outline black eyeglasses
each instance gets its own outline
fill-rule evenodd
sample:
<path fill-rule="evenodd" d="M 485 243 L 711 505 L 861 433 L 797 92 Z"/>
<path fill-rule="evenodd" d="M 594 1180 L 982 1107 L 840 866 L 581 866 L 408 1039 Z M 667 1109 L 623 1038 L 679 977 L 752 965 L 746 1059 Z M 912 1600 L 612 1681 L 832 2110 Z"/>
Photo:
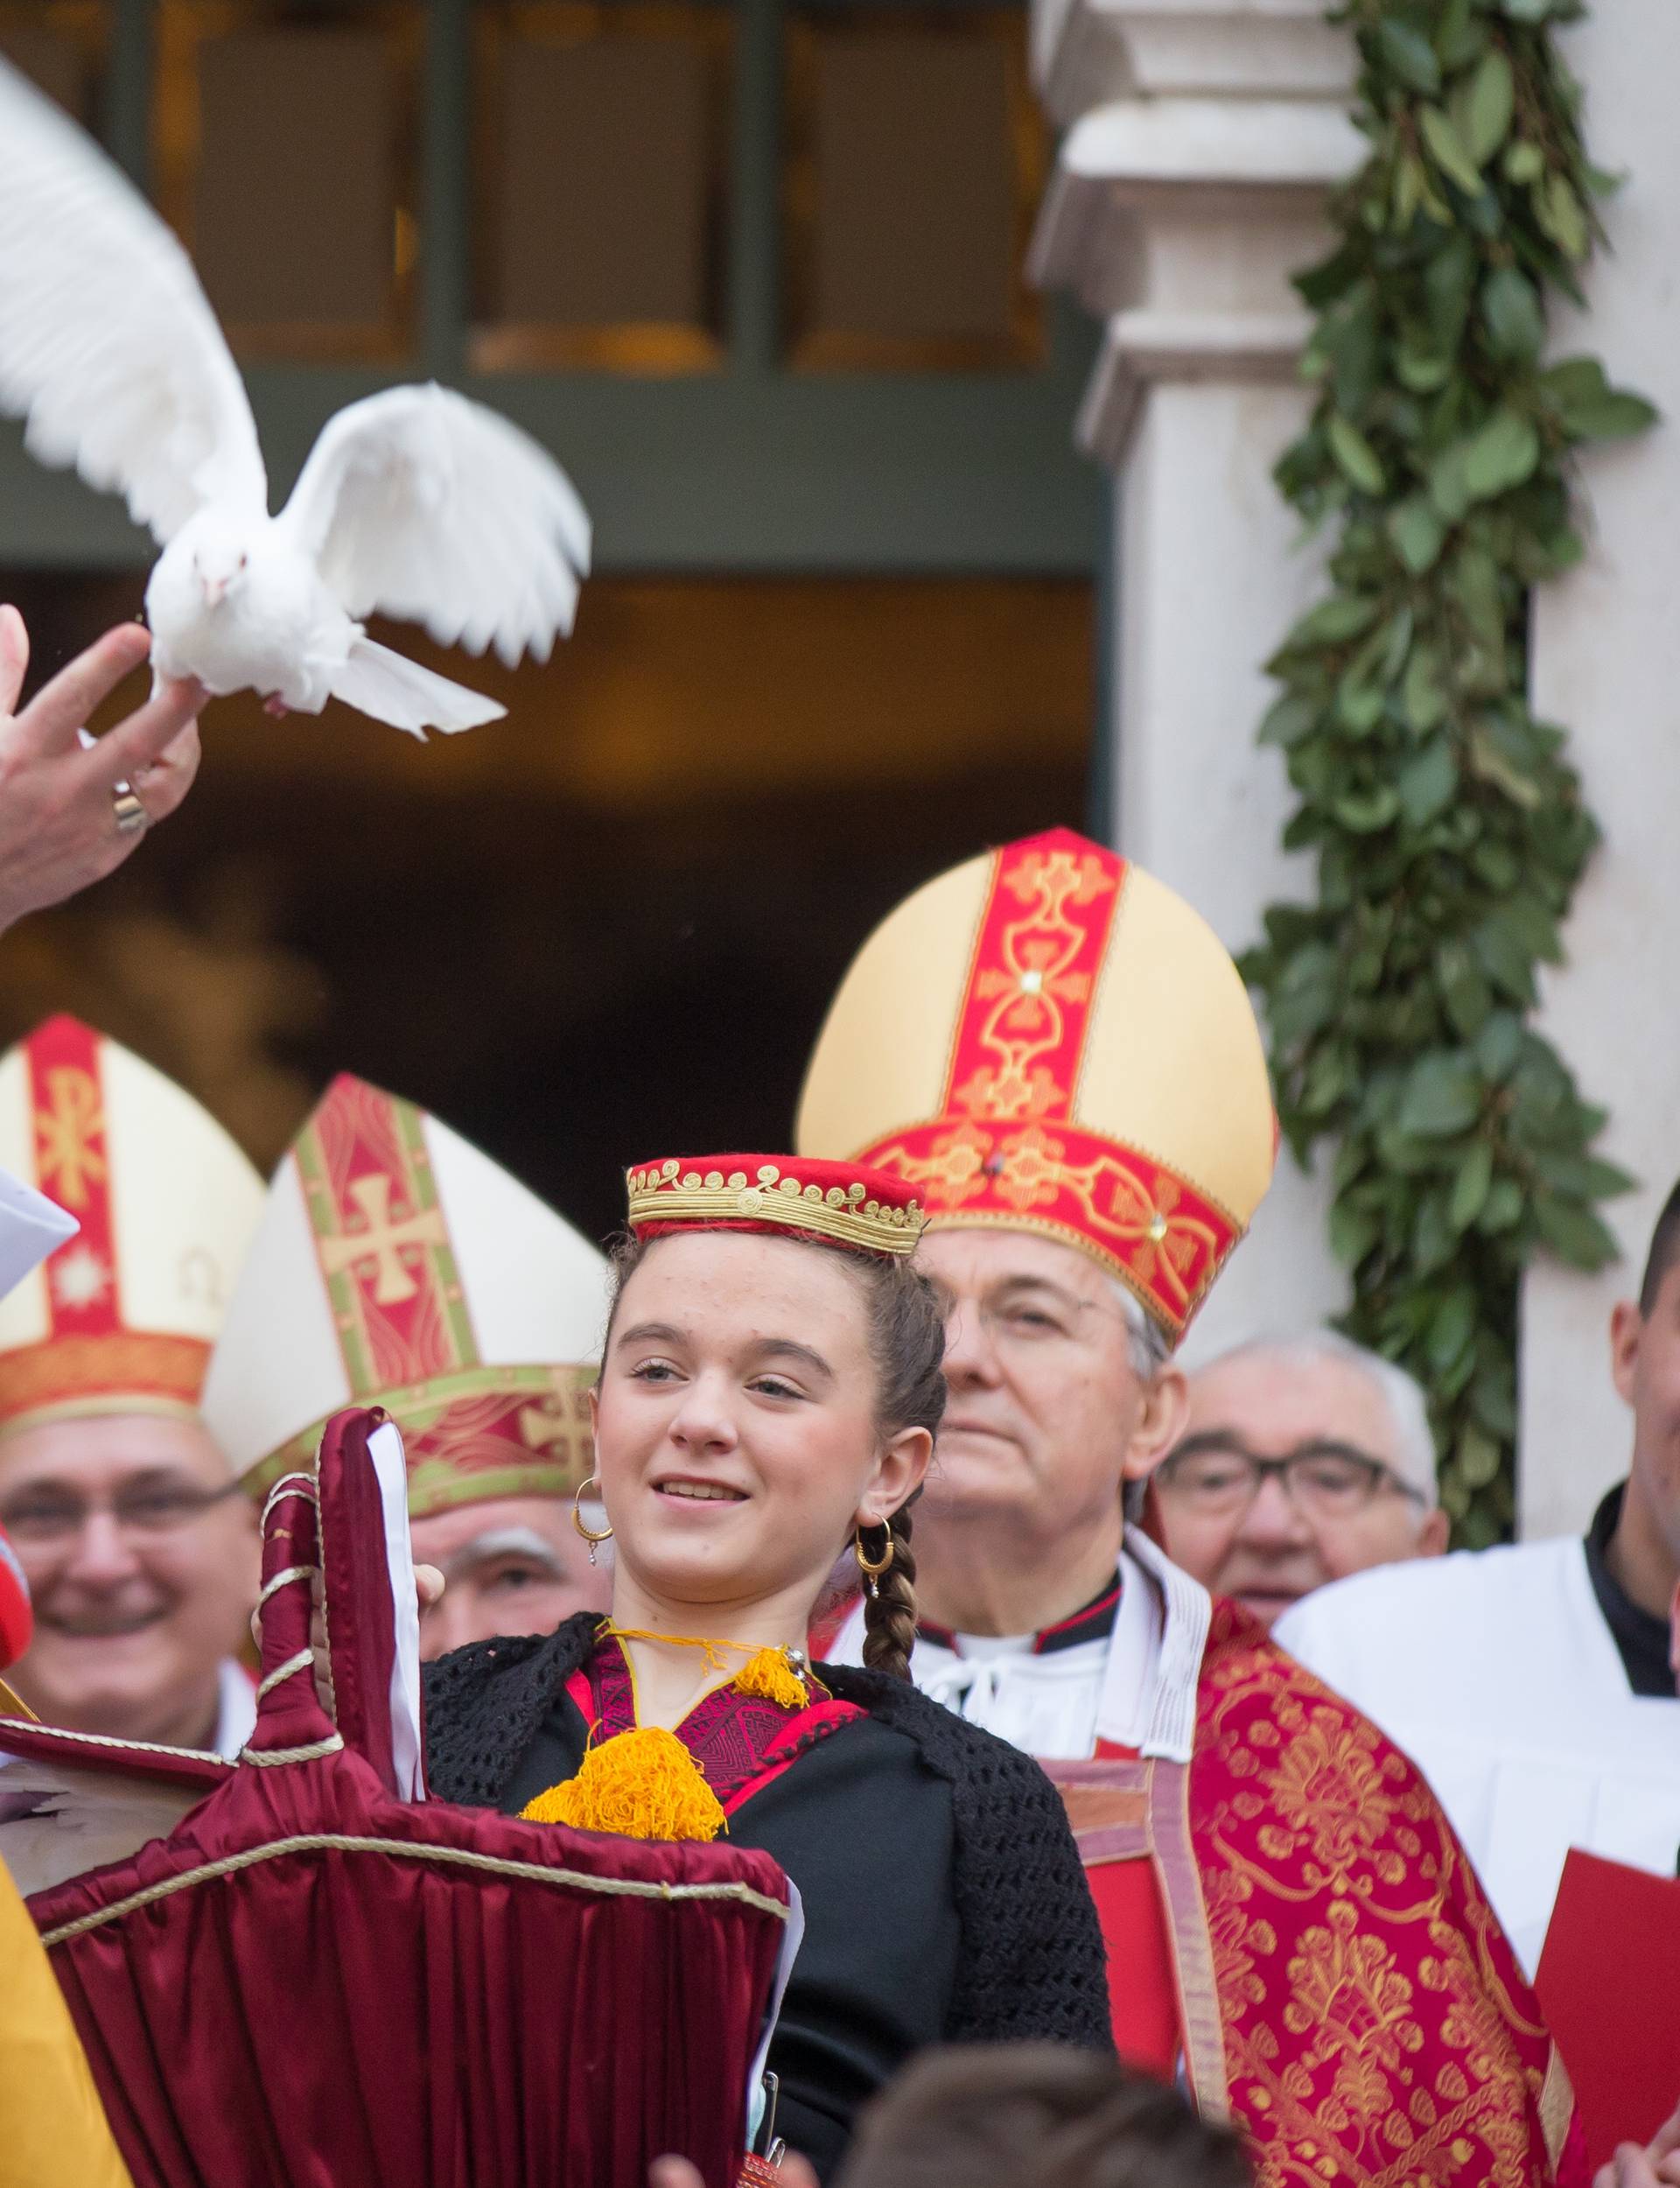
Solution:
<path fill-rule="evenodd" d="M 1264 1458 L 1223 1432 L 1207 1432 L 1186 1438 L 1158 1469 L 1155 1477 L 1161 1494 L 1194 1515 L 1220 1519 L 1242 1513 L 1253 1504 L 1266 1479 L 1274 1477 L 1299 1511 L 1310 1518 L 1334 1519 L 1362 1511 L 1380 1497 L 1396 1494 L 1422 1504 L 1428 1500 L 1381 1461 L 1351 1445 L 1328 1439 L 1304 1444 L 1280 1458 Z"/>
<path fill-rule="evenodd" d="M 154 1539 L 185 1531 L 240 1489 L 236 1479 L 217 1490 L 206 1490 L 191 1483 L 138 1483 L 107 1498 L 88 1498 L 57 1489 L 25 1490 L 0 1508 L 0 1529 L 20 1547 L 56 1548 L 80 1536 L 94 1513 L 106 1511 L 122 1533 Z"/>

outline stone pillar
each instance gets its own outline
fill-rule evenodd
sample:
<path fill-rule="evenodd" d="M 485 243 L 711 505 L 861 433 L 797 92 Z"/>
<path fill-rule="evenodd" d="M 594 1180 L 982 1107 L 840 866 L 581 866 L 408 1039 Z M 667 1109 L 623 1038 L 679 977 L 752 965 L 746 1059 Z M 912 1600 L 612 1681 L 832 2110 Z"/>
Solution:
<path fill-rule="evenodd" d="M 1605 0 L 1564 41 L 1566 58 L 1586 88 L 1585 123 L 1594 159 L 1628 179 L 1602 209 L 1611 243 L 1587 277 L 1588 315 L 1554 326 L 1558 354 L 1592 351 L 1613 379 L 1656 401 L 1669 421 L 1643 439 L 1585 455 L 1588 553 L 1576 571 L 1535 598 L 1530 678 L 1536 712 L 1564 726 L 1605 840 L 1578 894 L 1564 937 L 1569 963 L 1546 982 L 1541 1023 L 1571 1064 L 1586 1096 L 1611 1111 L 1602 1151 L 1639 1177 L 1640 1189 L 1604 1210 L 1623 1247 L 1623 1262 L 1593 1279 L 1543 1264 L 1529 1278 L 1522 1303 L 1521 1520 L 1525 1535 L 1578 1531 L 1602 1490 L 1627 1472 L 1630 1424 L 1608 1381 L 1606 1323 L 1612 1303 L 1635 1293 L 1654 1218 L 1680 1170 L 1680 1023 L 1673 953 L 1680 930 L 1680 284 L 1676 277 L 1676 207 L 1680 205 L 1680 134 L 1674 126 L 1672 88 L 1680 67 L 1680 13 L 1669 0 Z"/>
<path fill-rule="evenodd" d="M 1070 287 L 1106 326 L 1100 359 L 1076 427 L 1082 444 L 1116 473 L 1112 677 L 1116 844 L 1196 903 L 1234 950 L 1256 939 L 1264 905 L 1311 885 L 1279 843 L 1290 796 L 1279 757 L 1253 741 L 1270 694 L 1261 665 L 1320 583 L 1320 563 L 1296 544 L 1297 521 L 1278 495 L 1270 472 L 1307 412 L 1296 368 L 1308 319 L 1288 279 L 1326 249 L 1325 191 L 1357 165 L 1363 144 L 1347 116 L 1353 53 L 1347 35 L 1326 25 L 1318 0 L 1033 0 L 1034 64 L 1045 103 L 1067 132 L 1034 240 L 1032 270 L 1040 284 Z M 1190 1340 L 1189 1359 L 1243 1336 L 1315 1324 L 1345 1304 L 1348 1286 L 1325 1241 L 1325 1189 L 1284 1154 L 1271 1194 Z"/>

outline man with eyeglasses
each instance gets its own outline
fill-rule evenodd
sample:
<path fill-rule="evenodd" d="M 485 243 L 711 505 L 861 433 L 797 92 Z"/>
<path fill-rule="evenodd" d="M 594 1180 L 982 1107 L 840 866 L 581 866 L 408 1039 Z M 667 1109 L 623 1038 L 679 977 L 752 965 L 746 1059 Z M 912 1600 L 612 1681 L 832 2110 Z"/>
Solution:
<path fill-rule="evenodd" d="M 1326 1329 L 1289 1339 L 1256 1341 L 1230 1349 L 1191 1373 L 1186 1431 L 1152 1477 L 1168 1553 L 1216 1595 L 1232 1597 L 1267 1626 L 1318 1586 L 1379 1565 L 1438 1554 L 1446 1549 L 1449 1524 L 1435 1497 L 1435 1448 L 1423 1392 L 1404 1370 Z"/>
<path fill-rule="evenodd" d="M 1276 1141 L 1263 1044 L 1229 954 L 1186 903 L 1150 876 L 1083 838 L 1059 830 L 968 862 L 919 889 L 867 941 L 836 995 L 807 1075 L 796 1133 L 802 1153 L 869 1161 L 913 1182 L 929 1219 L 915 1259 L 946 1301 L 948 1405 L 912 1538 L 919 1625 L 911 1674 L 925 1691 L 1037 1757 L 1061 1790 L 1108 1944 L 1112 2019 L 1119 2051 L 1247 2132 L 1266 2181 L 1357 2181 L 1410 2188 L 1574 2182 L 1570 2100 L 1532 1998 L 1429 1787 L 1365 1719 L 1296 1666 L 1238 1604 L 1215 1601 L 1123 1511 L 1183 1433 L 1186 1379 L 1172 1356 L 1270 1182 Z M 856 1661 L 861 1622 L 854 1616 L 830 1652 Z"/>
<path fill-rule="evenodd" d="M 209 1353 L 262 1205 L 260 1178 L 228 1135 L 191 1097 L 125 1048 L 73 1019 L 46 1022 L 0 1058 L 0 1161 L 77 1218 L 80 1230 L 0 1302 L 0 1522 L 26 1575 L 34 1607 L 34 1640 L 10 1677 L 19 1696 L 45 1722 L 125 1740 L 236 1753 L 255 1720 L 253 1682 L 238 1658 L 259 1581 L 256 1519 L 198 1410 Z"/>

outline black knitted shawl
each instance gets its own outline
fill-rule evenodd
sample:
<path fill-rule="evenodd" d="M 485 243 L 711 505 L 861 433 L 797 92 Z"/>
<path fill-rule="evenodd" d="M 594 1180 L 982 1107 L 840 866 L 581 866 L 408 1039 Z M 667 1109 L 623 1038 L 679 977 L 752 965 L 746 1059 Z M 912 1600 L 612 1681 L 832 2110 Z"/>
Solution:
<path fill-rule="evenodd" d="M 953 1890 L 962 1940 L 947 2041 L 1051 2039 L 1104 2050 L 1112 2048 L 1104 1946 L 1095 1908 L 1060 1797 L 1036 1764 L 1004 1742 L 962 1721 L 903 1680 L 856 1667 L 820 1666 L 824 1685 L 914 1743 L 924 1765 L 949 1784 L 954 1834 Z M 551 1636 L 505 1638 L 466 1646 L 424 1667 L 427 1777 L 434 1795 L 468 1806 L 496 1806 L 556 1695 L 589 1654 L 599 1614 L 585 1611 L 565 1622 Z"/>

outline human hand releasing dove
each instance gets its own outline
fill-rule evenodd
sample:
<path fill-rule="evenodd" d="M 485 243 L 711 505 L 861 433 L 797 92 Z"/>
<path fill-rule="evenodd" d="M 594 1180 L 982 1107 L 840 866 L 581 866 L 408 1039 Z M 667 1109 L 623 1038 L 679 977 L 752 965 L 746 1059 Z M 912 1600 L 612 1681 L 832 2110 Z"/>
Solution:
<path fill-rule="evenodd" d="M 283 511 L 269 515 L 267 480 L 245 386 L 187 255 L 155 212 L 89 138 L 10 67 L 0 61 L 0 408 L 26 418 L 26 445 L 46 464 L 74 466 L 94 487 L 119 492 L 163 547 L 145 594 L 155 670 L 221 695 L 253 688 L 276 711 L 320 712 L 330 696 L 422 737 L 428 726 L 452 733 L 500 717 L 504 708 L 367 638 L 360 618 L 374 611 L 423 623 L 433 639 L 516 663 L 525 652 L 546 661 L 556 634 L 569 633 L 592 543 L 589 518 L 565 473 L 534 440 L 487 408 L 436 385 L 400 387 L 347 406 L 326 424 Z"/>

